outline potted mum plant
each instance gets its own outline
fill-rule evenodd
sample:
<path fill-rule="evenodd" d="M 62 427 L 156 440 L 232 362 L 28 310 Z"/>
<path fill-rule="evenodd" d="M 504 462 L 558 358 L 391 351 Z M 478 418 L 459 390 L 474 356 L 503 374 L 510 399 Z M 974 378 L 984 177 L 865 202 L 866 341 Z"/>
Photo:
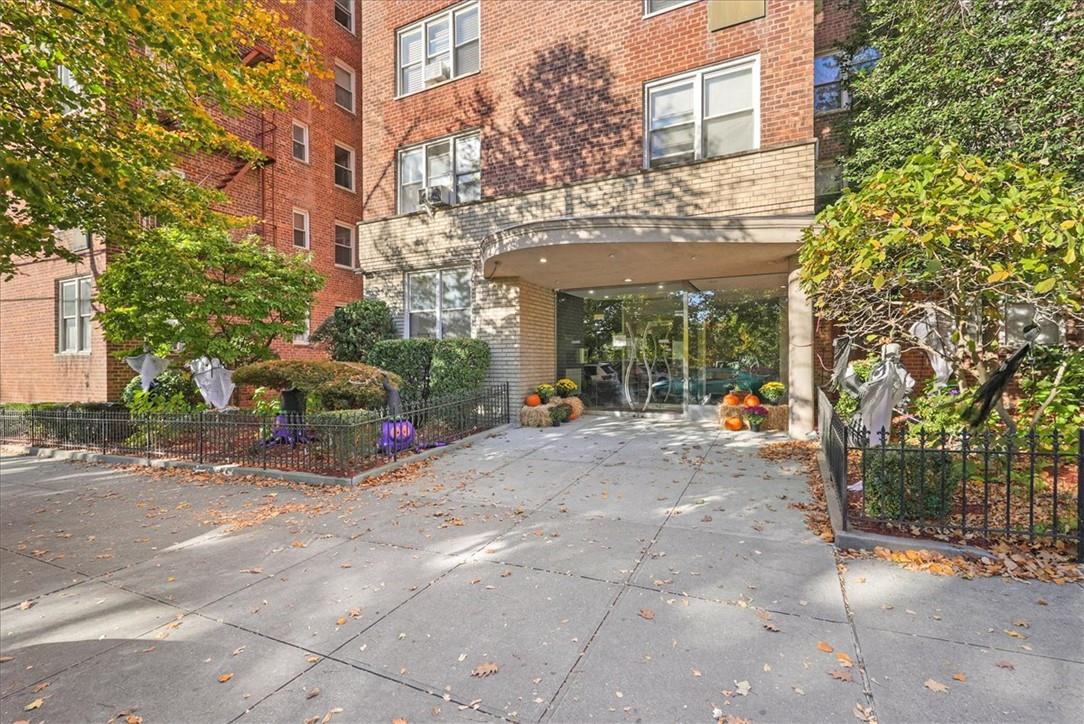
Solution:
<path fill-rule="evenodd" d="M 786 388 L 782 382 L 776 381 L 771 381 L 763 384 L 760 388 L 760 395 L 771 405 L 777 405 L 784 397 Z"/>
<path fill-rule="evenodd" d="M 743 414 L 748 424 L 751 431 L 759 432 L 761 426 L 768 416 L 768 410 L 764 407 L 760 405 L 750 406 L 744 409 Z"/>
<path fill-rule="evenodd" d="M 559 397 L 566 398 L 576 395 L 578 391 L 578 386 L 575 381 L 568 378 L 562 378 L 557 380 L 554 386 L 556 393 Z"/>
<path fill-rule="evenodd" d="M 538 394 L 543 404 L 548 403 L 555 393 L 555 389 L 553 385 L 542 383 L 536 389 L 536 394 Z"/>

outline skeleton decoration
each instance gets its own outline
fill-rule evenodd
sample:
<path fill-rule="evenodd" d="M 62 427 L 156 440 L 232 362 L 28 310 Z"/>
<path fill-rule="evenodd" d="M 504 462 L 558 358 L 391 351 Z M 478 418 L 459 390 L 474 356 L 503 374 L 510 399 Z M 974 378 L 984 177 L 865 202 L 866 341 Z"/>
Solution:
<path fill-rule="evenodd" d="M 960 417 L 973 429 L 982 425 L 989 416 L 991 410 L 1000 399 L 1003 391 L 1032 347 L 1040 331 L 1038 324 L 1031 323 L 1024 327 L 1023 332 L 1026 341 L 1024 345 L 1003 362 L 992 376 L 977 389 L 970 403 Z"/>
<path fill-rule="evenodd" d="M 862 425 L 868 434 L 867 445 L 879 444 L 882 440 L 886 441 L 891 429 L 892 411 L 907 395 L 914 385 L 915 381 L 903 367 L 900 358 L 900 348 L 898 344 L 887 344 L 882 349 L 882 359 L 873 367 L 868 381 L 861 385 L 859 395 L 860 400 L 858 413 L 861 419 Z"/>
<path fill-rule="evenodd" d="M 946 385 L 950 378 L 953 370 L 950 360 L 955 352 L 955 347 L 933 309 L 928 308 L 923 318 L 913 324 L 910 329 L 910 334 L 927 347 L 926 351 L 929 361 L 934 372 L 936 385 Z"/>
<path fill-rule="evenodd" d="M 169 366 L 169 361 L 150 353 L 145 353 L 124 358 L 124 360 L 132 370 L 140 375 L 141 387 L 144 392 L 148 391 L 157 377 Z"/>
<path fill-rule="evenodd" d="M 215 409 L 223 409 L 227 407 L 235 387 L 232 381 L 232 371 L 226 369 L 217 358 L 209 359 L 206 355 L 189 362 L 187 366 L 192 373 L 193 378 L 204 400 Z"/>

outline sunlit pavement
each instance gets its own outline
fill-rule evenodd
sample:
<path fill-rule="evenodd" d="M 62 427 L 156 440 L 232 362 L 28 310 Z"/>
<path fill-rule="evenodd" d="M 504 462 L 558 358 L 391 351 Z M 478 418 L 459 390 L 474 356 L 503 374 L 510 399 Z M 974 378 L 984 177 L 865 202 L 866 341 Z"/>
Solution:
<path fill-rule="evenodd" d="M 552 430 L 514 429 L 443 456 L 406 482 L 332 498 L 235 482 L 219 485 L 64 462 L 9 458 L 0 467 L 0 720 L 103 722 L 132 714 L 145 722 L 336 721 L 520 720 L 525 721 L 709 721 L 728 715 L 755 722 L 855 721 L 855 705 L 871 708 L 881 722 L 1084 721 L 1084 588 L 991 579 L 967 581 L 904 571 L 884 561 L 849 561 L 841 583 L 832 549 L 808 532 L 792 502 L 808 500 L 800 464 L 762 460 L 756 446 L 773 436 L 733 433 L 685 423 L 591 417 Z M 235 512 L 258 524 L 231 532 L 213 522 Z"/>

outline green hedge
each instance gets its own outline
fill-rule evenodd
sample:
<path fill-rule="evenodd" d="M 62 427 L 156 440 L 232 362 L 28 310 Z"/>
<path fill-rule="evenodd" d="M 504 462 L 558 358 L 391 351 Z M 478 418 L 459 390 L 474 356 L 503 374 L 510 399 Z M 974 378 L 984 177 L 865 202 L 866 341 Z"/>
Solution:
<path fill-rule="evenodd" d="M 490 362 L 490 350 L 488 344 L 482 340 L 467 338 L 454 338 L 439 341 L 433 350 L 430 374 L 430 395 L 440 395 L 476 389 L 483 385 L 488 373 Z"/>
<path fill-rule="evenodd" d="M 900 449 L 886 446 L 863 448 L 863 493 L 866 513 L 875 518 L 913 522 L 938 519 L 950 511 L 960 478 L 952 473 L 950 461 L 933 448 L 922 450 L 915 448 Z M 903 506 L 901 512 L 901 481 Z M 942 499 L 942 483 L 945 487 Z"/>
<path fill-rule="evenodd" d="M 327 341 L 332 359 L 340 361 L 365 361 L 367 354 L 378 341 L 392 337 L 395 331 L 391 313 L 386 303 L 375 299 L 362 299 L 336 309 L 334 313 L 324 321 L 311 337 L 315 342 Z"/>
<path fill-rule="evenodd" d="M 402 380 L 400 392 L 404 400 L 420 400 L 427 399 L 429 394 L 430 372 L 434 350 L 439 340 L 428 338 L 410 338 L 377 341 L 369 351 L 368 364 L 396 373 Z"/>
<path fill-rule="evenodd" d="M 307 403 L 311 403 L 313 411 L 345 409 L 377 409 L 384 406 L 386 398 L 382 383 L 385 370 L 359 363 L 327 361 L 270 360 L 242 366 L 233 374 L 233 381 L 238 384 L 248 384 L 282 390 L 296 388 L 306 393 Z M 390 373 L 391 382 L 400 384 L 399 376 Z"/>

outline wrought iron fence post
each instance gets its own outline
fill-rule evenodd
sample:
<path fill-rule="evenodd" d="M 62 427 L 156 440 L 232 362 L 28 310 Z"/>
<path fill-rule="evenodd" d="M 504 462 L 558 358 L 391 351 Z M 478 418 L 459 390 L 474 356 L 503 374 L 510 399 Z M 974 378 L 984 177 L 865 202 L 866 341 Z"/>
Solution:
<path fill-rule="evenodd" d="M 106 423 L 108 413 L 103 411 L 100 415 L 100 424 L 99 429 L 100 433 L 99 438 L 99 448 L 103 455 L 106 451 L 107 424 Z"/>
<path fill-rule="evenodd" d="M 841 489 L 839 493 L 841 501 L 841 527 L 844 532 L 848 529 L 848 512 L 849 504 L 848 495 L 849 469 L 849 429 L 847 425 L 843 425 L 842 442 L 842 482 Z M 832 416 L 836 416 L 833 408 Z"/>
<path fill-rule="evenodd" d="M 1081 493 L 1084 489 L 1084 427 L 1078 430 L 1077 475 L 1077 563 L 1084 563 L 1084 494 Z"/>
<path fill-rule="evenodd" d="M 512 416 L 510 402 L 510 393 L 509 384 L 506 380 L 503 384 L 504 410 L 504 419 L 506 424 L 512 423 Z"/>
<path fill-rule="evenodd" d="M 197 459 L 198 463 L 202 465 L 204 461 L 204 435 L 203 412 L 201 409 L 197 414 L 197 444 L 198 442 Z"/>

